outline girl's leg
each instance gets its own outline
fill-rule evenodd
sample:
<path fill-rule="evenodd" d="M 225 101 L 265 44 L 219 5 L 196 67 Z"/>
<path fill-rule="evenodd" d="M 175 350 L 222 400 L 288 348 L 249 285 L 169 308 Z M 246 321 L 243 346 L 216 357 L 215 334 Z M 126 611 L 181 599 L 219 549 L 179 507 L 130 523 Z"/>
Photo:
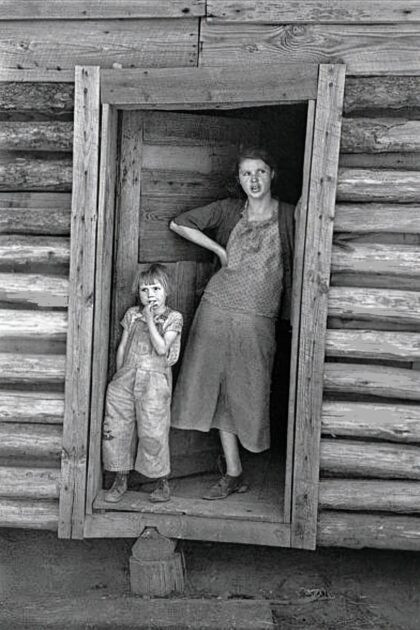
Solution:
<path fill-rule="evenodd" d="M 232 433 L 220 430 L 219 433 L 222 446 L 226 462 L 226 474 L 233 477 L 241 475 L 242 471 L 242 467 L 240 458 L 238 440 L 236 435 Z"/>

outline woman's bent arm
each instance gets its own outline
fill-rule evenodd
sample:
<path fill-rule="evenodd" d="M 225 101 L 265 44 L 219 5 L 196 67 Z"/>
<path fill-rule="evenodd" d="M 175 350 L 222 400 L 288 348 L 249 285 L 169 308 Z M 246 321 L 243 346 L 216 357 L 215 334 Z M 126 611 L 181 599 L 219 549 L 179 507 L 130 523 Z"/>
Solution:
<path fill-rule="evenodd" d="M 175 221 L 171 221 L 170 225 L 170 229 L 184 238 L 200 246 L 205 248 L 214 253 L 219 257 L 222 266 L 226 265 L 226 251 L 222 246 L 199 230 L 194 228 L 178 225 Z"/>

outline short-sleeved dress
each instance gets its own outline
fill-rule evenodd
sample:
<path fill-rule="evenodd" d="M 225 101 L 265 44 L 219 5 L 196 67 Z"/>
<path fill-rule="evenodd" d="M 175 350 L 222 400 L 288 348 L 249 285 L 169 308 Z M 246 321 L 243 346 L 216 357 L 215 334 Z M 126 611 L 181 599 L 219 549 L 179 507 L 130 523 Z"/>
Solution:
<path fill-rule="evenodd" d="M 202 230 L 226 247 L 227 263 L 210 279 L 196 313 L 190 332 L 173 400 L 172 427 L 205 431 L 215 428 L 234 433 L 245 448 L 253 452 L 260 452 L 270 447 L 269 410 L 271 375 L 275 351 L 275 321 L 281 310 L 283 317 L 289 319 L 293 241 L 293 207 L 279 202 L 277 211 L 266 221 L 250 221 L 242 200 L 227 199 L 180 215 L 175 222 Z"/>

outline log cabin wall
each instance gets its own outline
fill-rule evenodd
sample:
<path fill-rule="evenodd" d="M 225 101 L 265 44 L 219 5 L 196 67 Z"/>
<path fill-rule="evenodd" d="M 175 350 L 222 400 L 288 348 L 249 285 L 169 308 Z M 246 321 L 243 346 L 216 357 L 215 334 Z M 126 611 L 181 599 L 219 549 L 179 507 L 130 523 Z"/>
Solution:
<path fill-rule="evenodd" d="M 419 162 L 420 126 L 419 69 L 420 43 L 420 2 L 413 0 L 377 0 L 367 3 L 356 0 L 308 0 L 299 3 L 240 0 L 104 0 L 100 3 L 56 0 L 19 3 L 0 0 L 0 363 L 0 457 L 0 526 L 57 529 L 63 406 L 67 289 L 74 64 L 96 64 L 104 67 L 249 66 L 251 76 L 264 63 L 323 62 L 346 63 L 348 72 L 332 271 L 321 453 L 320 507 L 318 541 L 320 545 L 369 546 L 420 548 L 419 487 L 419 376 L 415 369 L 419 360 L 419 289 L 420 181 Z"/>

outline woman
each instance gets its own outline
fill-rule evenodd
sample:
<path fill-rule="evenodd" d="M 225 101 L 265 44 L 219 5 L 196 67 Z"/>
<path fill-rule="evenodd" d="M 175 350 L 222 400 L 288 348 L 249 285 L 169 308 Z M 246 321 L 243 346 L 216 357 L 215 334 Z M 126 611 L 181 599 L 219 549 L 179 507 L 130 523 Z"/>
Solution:
<path fill-rule="evenodd" d="M 272 194 L 272 186 L 276 173 L 273 160 L 267 151 L 257 146 L 240 151 L 237 162 L 237 178 L 246 199 L 226 199 L 183 213 L 170 223 L 171 229 L 181 236 L 215 253 L 220 260 L 221 268 L 209 281 L 192 325 L 173 399 L 172 425 L 177 428 L 208 431 L 212 428 L 218 429 L 226 462 L 226 472 L 203 497 L 210 500 L 223 498 L 246 489 L 239 452 L 239 442 L 250 452 L 262 452 L 270 447 L 269 404 L 272 366 L 275 352 L 275 321 L 282 307 L 281 317 L 289 319 L 292 266 L 293 234 L 293 207 L 278 201 Z"/>

